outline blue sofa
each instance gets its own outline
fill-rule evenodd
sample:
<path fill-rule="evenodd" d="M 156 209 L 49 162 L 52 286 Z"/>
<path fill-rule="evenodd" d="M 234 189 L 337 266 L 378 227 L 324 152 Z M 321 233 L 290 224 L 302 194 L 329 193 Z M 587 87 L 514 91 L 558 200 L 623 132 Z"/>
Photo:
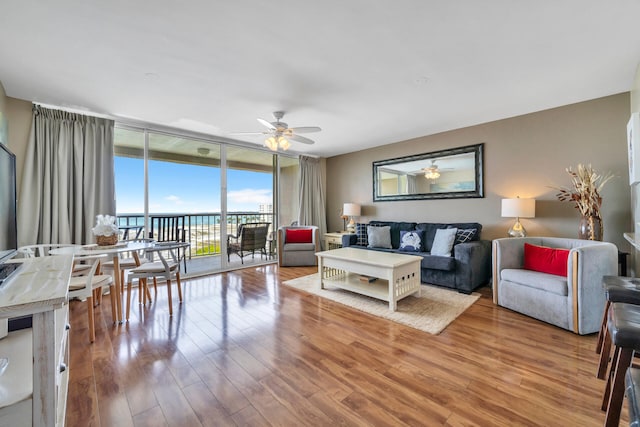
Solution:
<path fill-rule="evenodd" d="M 405 254 L 422 256 L 421 269 L 421 282 L 455 289 L 463 293 L 470 293 L 477 288 L 488 283 L 491 275 L 491 242 L 487 240 L 480 240 L 482 225 L 478 223 L 424 223 L 404 222 L 372 221 L 368 224 L 357 224 L 357 231 L 366 230 L 366 225 L 377 226 L 390 226 L 392 249 L 376 248 L 370 248 L 363 244 L 363 236 L 358 234 L 349 234 L 342 237 L 342 247 L 352 247 Z M 430 252 L 437 229 L 446 229 L 444 228 L 477 229 L 471 241 L 455 244 L 450 257 L 430 255 Z M 399 251 L 400 241 L 400 231 L 425 230 L 425 252 L 405 252 Z"/>

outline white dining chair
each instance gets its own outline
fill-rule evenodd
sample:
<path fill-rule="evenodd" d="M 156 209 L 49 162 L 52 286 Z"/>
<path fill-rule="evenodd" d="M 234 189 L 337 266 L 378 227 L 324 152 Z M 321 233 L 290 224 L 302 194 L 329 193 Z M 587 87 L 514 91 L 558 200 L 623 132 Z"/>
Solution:
<path fill-rule="evenodd" d="M 151 296 L 148 288 L 148 279 L 153 279 L 155 292 L 157 293 L 157 289 L 156 285 L 157 279 L 164 279 L 166 283 L 170 316 L 173 315 L 172 294 L 172 278 L 176 281 L 180 304 L 182 301 L 182 294 L 180 276 L 180 264 L 188 247 L 190 246 L 188 242 L 168 242 L 164 243 L 158 243 L 151 249 L 145 250 L 149 253 L 158 254 L 159 261 L 148 262 L 129 270 L 127 285 L 127 296 L 126 319 L 128 322 L 130 313 L 132 283 L 134 279 L 138 279 L 139 301 L 145 305 L 147 300 L 151 300 Z"/>
<path fill-rule="evenodd" d="M 72 247 L 77 245 L 70 244 L 50 243 L 48 244 L 38 244 L 21 246 L 16 250 L 21 257 L 26 258 L 30 258 L 50 256 L 50 250 L 66 247 Z M 82 263 L 78 263 L 75 259 L 72 272 L 72 276 L 84 275 L 90 270 L 90 266 Z"/>
<path fill-rule="evenodd" d="M 115 321 L 117 317 L 116 312 L 116 295 L 112 275 L 96 274 L 101 260 L 107 257 L 104 255 L 93 255 L 91 256 L 74 256 L 74 261 L 82 261 L 84 265 L 89 266 L 89 270 L 84 275 L 71 277 L 69 285 L 69 298 L 76 298 L 80 300 L 86 300 L 87 306 L 89 334 L 90 342 L 95 342 L 95 319 L 94 308 L 101 300 L 102 292 L 105 287 L 108 287 L 110 291 L 112 317 Z"/>
<path fill-rule="evenodd" d="M 149 262 L 149 259 L 145 257 L 145 250 L 133 251 L 119 253 L 120 283 L 125 284 L 125 271 L 135 268 L 144 263 Z M 108 271 L 113 273 L 114 267 L 114 263 L 112 259 L 101 263 L 101 267 L 102 271 Z M 152 239 L 139 238 L 139 239 L 122 240 L 120 243 L 141 242 L 156 242 Z M 124 285 L 123 285 L 120 292 L 124 293 Z"/>

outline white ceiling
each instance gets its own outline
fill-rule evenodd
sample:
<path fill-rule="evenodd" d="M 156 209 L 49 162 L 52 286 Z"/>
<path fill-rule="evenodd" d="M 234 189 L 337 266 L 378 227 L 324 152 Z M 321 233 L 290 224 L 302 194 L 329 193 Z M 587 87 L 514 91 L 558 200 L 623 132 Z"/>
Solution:
<path fill-rule="evenodd" d="M 161 0 L 157 1 L 3 0 L 0 18 L 0 79 L 8 96 L 63 107 L 224 136 L 234 132 L 263 130 L 256 117 L 273 121 L 271 111 L 286 110 L 285 122 L 292 126 L 321 126 L 322 133 L 304 134 L 317 142 L 310 146 L 293 142 L 292 150 L 316 156 L 330 156 L 622 92 L 629 91 L 640 56 L 640 0 L 486 0 L 385 0 L 261 1 Z M 245 140 L 260 143 L 260 139 L 248 136 Z M 460 141 L 462 145 L 483 141 Z"/>

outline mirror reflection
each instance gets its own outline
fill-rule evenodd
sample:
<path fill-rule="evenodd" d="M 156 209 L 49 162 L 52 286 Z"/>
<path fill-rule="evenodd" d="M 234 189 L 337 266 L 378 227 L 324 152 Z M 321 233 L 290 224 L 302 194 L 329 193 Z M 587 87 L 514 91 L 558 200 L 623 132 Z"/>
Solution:
<path fill-rule="evenodd" d="M 482 152 L 483 144 L 469 146 L 374 162 L 373 166 L 374 190 L 374 201 L 396 200 L 429 199 L 483 197 L 482 174 Z"/>

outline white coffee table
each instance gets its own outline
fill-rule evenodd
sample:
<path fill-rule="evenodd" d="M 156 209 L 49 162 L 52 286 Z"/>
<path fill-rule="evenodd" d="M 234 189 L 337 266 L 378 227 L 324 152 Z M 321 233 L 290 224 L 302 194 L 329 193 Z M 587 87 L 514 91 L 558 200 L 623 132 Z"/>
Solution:
<path fill-rule="evenodd" d="M 346 247 L 317 253 L 320 278 L 320 288 L 324 289 L 324 285 L 331 285 L 360 294 L 389 302 L 390 310 L 395 311 L 397 307 L 397 301 L 409 295 L 416 293 L 420 296 L 420 264 L 423 257 L 417 256 L 383 252 L 371 250 Z M 376 278 L 374 282 L 363 282 L 359 276 L 366 276 Z"/>

